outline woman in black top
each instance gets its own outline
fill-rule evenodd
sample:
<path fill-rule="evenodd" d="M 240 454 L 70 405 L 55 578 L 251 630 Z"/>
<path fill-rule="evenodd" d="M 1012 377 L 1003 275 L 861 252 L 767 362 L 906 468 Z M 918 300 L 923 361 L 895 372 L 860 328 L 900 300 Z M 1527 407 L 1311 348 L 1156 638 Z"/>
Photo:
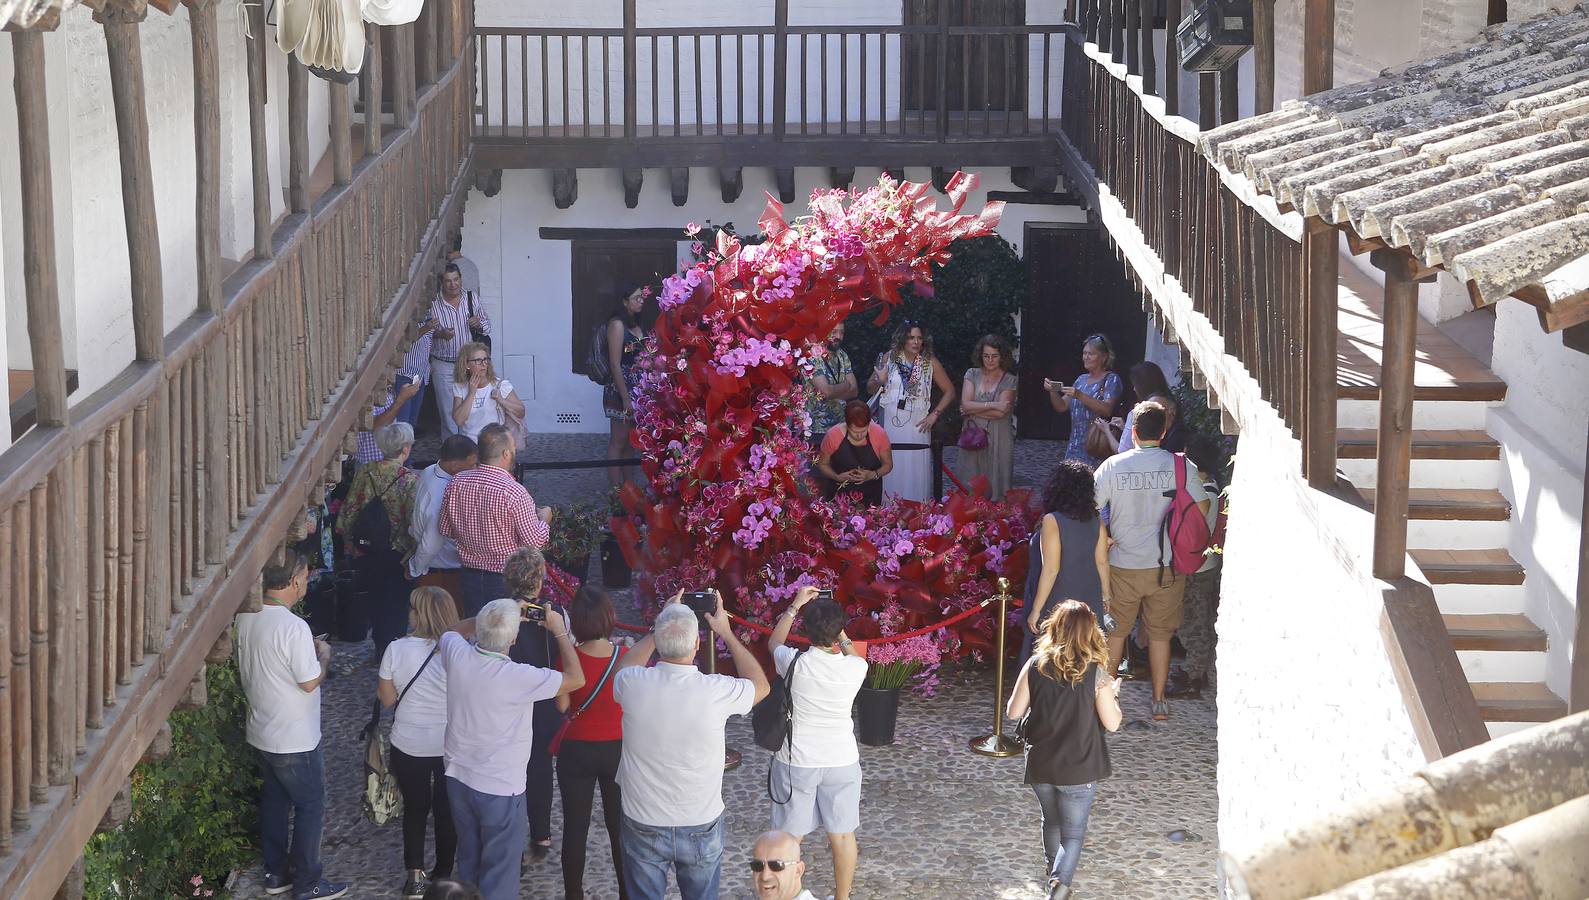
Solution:
<path fill-rule="evenodd" d="M 1030 655 L 1045 618 L 1059 599 L 1083 600 L 1098 616 L 1102 616 L 1102 574 L 1108 568 L 1108 531 L 1100 524 L 1095 499 L 1095 484 L 1092 469 L 1079 460 L 1065 459 L 1057 464 L 1044 489 L 1043 498 L 1044 515 L 1031 539 L 1025 597 L 1028 615 L 1020 659 L 1023 665 Z"/>
<path fill-rule="evenodd" d="M 851 400 L 844 406 L 845 421 L 834 426 L 825 434 L 820 445 L 816 468 L 824 478 L 823 499 L 832 499 L 839 493 L 858 495 L 863 506 L 872 507 L 882 503 L 883 479 L 893 469 L 893 457 L 889 439 L 884 429 L 872 422 L 869 404 L 859 400 Z"/>
<path fill-rule="evenodd" d="M 1021 670 L 1005 712 L 1012 720 L 1026 716 L 1023 733 L 1026 749 L 1025 783 L 1032 786 L 1040 806 L 1045 857 L 1048 863 L 1049 900 L 1061 900 L 1071 895 L 1070 885 L 1079 860 L 1098 781 L 1109 776 L 1110 768 L 1103 730 L 1116 731 L 1122 721 L 1117 682 L 1107 673 L 1108 647 L 1091 608 L 1073 598 L 1059 603 L 1043 622 L 1033 654 Z"/>

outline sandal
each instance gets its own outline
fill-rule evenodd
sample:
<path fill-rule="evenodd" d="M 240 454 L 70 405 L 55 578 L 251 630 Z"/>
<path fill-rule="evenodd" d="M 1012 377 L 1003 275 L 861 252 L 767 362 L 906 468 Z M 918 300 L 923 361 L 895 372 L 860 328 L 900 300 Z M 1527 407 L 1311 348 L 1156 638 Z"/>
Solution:
<path fill-rule="evenodd" d="M 1153 702 L 1151 708 L 1152 718 L 1156 721 L 1167 721 L 1170 717 L 1170 713 L 1168 703 L 1163 700 L 1158 700 Z"/>

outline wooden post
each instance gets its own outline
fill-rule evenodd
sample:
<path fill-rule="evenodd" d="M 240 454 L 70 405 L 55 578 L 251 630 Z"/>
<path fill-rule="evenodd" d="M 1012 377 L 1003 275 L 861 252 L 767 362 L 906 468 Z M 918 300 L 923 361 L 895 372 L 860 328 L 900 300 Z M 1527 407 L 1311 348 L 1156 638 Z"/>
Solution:
<path fill-rule="evenodd" d="M 330 145 L 333 163 L 333 179 L 336 186 L 350 185 L 352 176 L 350 91 L 346 83 L 333 82 L 329 85 L 328 110 Z"/>
<path fill-rule="evenodd" d="M 1144 92 L 1148 94 L 1157 94 L 1157 76 L 1155 52 L 1153 43 L 1155 11 L 1158 5 L 1154 0 L 1135 0 L 1140 4 L 1139 17 L 1140 39 L 1140 64 Z"/>
<path fill-rule="evenodd" d="M 309 171 L 308 116 L 308 72 L 302 62 L 294 54 L 289 56 L 287 64 L 288 96 L 288 142 L 289 152 L 288 175 L 288 192 L 290 209 L 294 213 L 308 212 L 309 207 L 308 184 Z"/>
<path fill-rule="evenodd" d="M 1337 387 L 1336 364 L 1338 333 L 1338 240 L 1335 230 L 1317 217 L 1310 217 L 1304 222 L 1302 281 L 1303 301 L 1306 319 L 1304 341 L 1306 364 L 1306 421 L 1304 468 L 1309 484 L 1316 489 L 1325 490 L 1335 486 L 1337 464 Z"/>
<path fill-rule="evenodd" d="M 1220 124 L 1228 124 L 1236 121 L 1239 117 L 1239 66 L 1233 64 L 1218 73 L 1220 101 Z"/>
<path fill-rule="evenodd" d="M 248 25 L 247 60 L 248 96 L 254 230 L 253 254 L 255 259 L 263 260 L 272 257 L 272 222 L 266 137 L 265 107 L 267 86 L 266 57 L 266 29 L 262 2 L 243 5 Z"/>
<path fill-rule="evenodd" d="M 21 596 L 11 592 L 11 578 L 12 562 L 10 548 L 12 544 L 10 511 L 0 510 L 0 593 L 0 652 L 0 746 L 14 755 L 16 746 L 13 733 L 12 696 L 16 689 L 11 680 L 12 658 L 12 610 L 21 600 Z M 12 847 L 13 815 L 18 805 L 26 807 L 27 801 L 22 792 L 15 790 L 13 760 L 0 758 L 0 855 L 10 854 Z"/>
<path fill-rule="evenodd" d="M 163 291 L 158 228 L 153 189 L 147 117 L 144 101 L 143 64 L 138 26 L 148 9 L 132 0 L 112 0 L 94 14 L 105 32 L 119 151 L 123 208 L 129 254 L 136 359 L 153 360 L 163 356 Z"/>
<path fill-rule="evenodd" d="M 1306 95 L 1325 90 L 1333 86 L 1333 75 L 1335 0 L 1305 0 L 1304 16 L 1302 93 Z"/>
<path fill-rule="evenodd" d="M 1110 17 L 1109 50 L 1112 60 L 1117 64 L 1124 62 L 1126 57 L 1125 38 L 1125 6 L 1128 0 L 1108 0 L 1110 7 Z"/>
<path fill-rule="evenodd" d="M 1181 17 L 1181 0 L 1166 0 L 1166 10 L 1167 24 L 1165 36 L 1165 54 L 1166 62 L 1164 78 L 1164 97 L 1167 115 L 1180 115 L 1179 102 L 1179 78 L 1181 70 L 1179 47 L 1176 37 L 1176 29 Z"/>
<path fill-rule="evenodd" d="M 936 140 L 945 142 L 948 132 L 948 111 L 947 92 L 949 28 L 950 6 L 951 0 L 939 0 L 937 16 L 937 38 L 935 51 L 936 83 Z M 962 62 L 969 69 L 969 57 Z"/>
<path fill-rule="evenodd" d="M 1255 54 L 1254 115 L 1261 115 L 1272 111 L 1274 107 L 1275 40 L 1274 29 L 1274 0 L 1253 0 L 1254 50 Z"/>
<path fill-rule="evenodd" d="M 1141 5 L 1140 0 L 1124 0 L 1124 8 L 1123 12 L 1124 24 L 1126 70 L 1128 75 L 1139 75 L 1141 71 L 1140 36 L 1142 28 Z"/>
<path fill-rule="evenodd" d="M 634 140 L 637 136 L 637 87 L 638 81 L 636 0 L 623 0 L 623 110 L 624 138 Z M 787 0 L 778 0 L 775 7 L 778 24 L 775 30 L 775 57 L 782 49 L 782 32 L 787 24 Z M 774 98 L 781 97 L 783 81 L 783 66 L 774 64 Z M 778 136 L 782 136 L 782 103 L 775 98 L 774 105 L 778 115 L 775 126 Z M 653 92 L 657 89 L 653 83 Z"/>
<path fill-rule="evenodd" d="M 1575 625 L 1569 691 L 1569 708 L 1571 713 L 1577 713 L 1589 709 L 1589 607 L 1589 568 L 1589 467 L 1585 467 L 1584 494 L 1580 517 L 1580 543 L 1576 592 Z M 1589 454 L 1586 454 L 1586 464 L 1589 464 Z"/>
<path fill-rule="evenodd" d="M 428 85 L 436 81 L 437 61 L 434 19 L 435 19 L 435 3 L 423 5 L 414 28 L 417 70 L 416 81 Z"/>
<path fill-rule="evenodd" d="M 383 74 L 382 69 L 384 27 L 367 23 L 366 30 L 370 43 L 370 47 L 363 69 L 363 80 L 361 88 L 364 111 L 364 151 L 367 156 L 378 156 L 383 148 L 382 117 Z"/>
<path fill-rule="evenodd" d="M 195 154 L 197 182 L 195 227 L 199 311 L 215 314 L 222 310 L 224 301 L 221 291 L 220 216 L 220 120 L 218 44 L 219 34 L 215 0 L 185 0 L 189 12 L 194 78 Z"/>
<path fill-rule="evenodd" d="M 393 39 L 392 57 L 393 67 L 392 95 L 395 128 L 406 129 L 411 125 L 415 109 L 414 100 L 415 90 L 414 86 L 415 72 L 414 62 L 413 27 L 412 23 L 393 27 L 390 35 Z"/>
<path fill-rule="evenodd" d="M 68 420 L 68 397 L 55 258 L 51 167 L 43 37 L 37 30 L 12 32 L 21 180 L 23 265 L 28 330 L 37 403 L 36 422 L 41 427 L 64 426 Z"/>
<path fill-rule="evenodd" d="M 1377 250 L 1372 255 L 1373 264 L 1384 271 L 1384 331 L 1380 386 L 1376 485 L 1374 511 L 1373 575 L 1384 580 L 1403 577 L 1407 540 L 1417 311 L 1417 281 L 1411 276 L 1412 262 L 1405 254 L 1391 250 Z"/>
<path fill-rule="evenodd" d="M 1207 130 L 1216 126 L 1217 103 L 1217 89 L 1215 73 L 1207 72 L 1201 72 L 1198 76 L 1198 89 L 1199 111 L 1198 123 L 1201 129 Z"/>

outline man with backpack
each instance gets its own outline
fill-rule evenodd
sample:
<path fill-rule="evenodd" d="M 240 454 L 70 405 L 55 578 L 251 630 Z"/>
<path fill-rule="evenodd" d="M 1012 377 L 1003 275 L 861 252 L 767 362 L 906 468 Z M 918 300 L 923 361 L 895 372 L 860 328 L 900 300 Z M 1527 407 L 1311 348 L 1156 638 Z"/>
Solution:
<path fill-rule="evenodd" d="M 1210 499 L 1195 471 L 1184 458 L 1159 447 L 1169 418 L 1165 409 L 1157 400 L 1138 403 L 1133 411 L 1133 449 L 1106 459 L 1095 472 L 1096 505 L 1105 514 L 1110 537 L 1109 563 L 1102 587 L 1104 610 L 1116 619 L 1116 629 L 1109 635 L 1110 672 L 1117 668 L 1131 628 L 1140 614 L 1149 645 L 1154 720 L 1163 721 L 1170 717 L 1165 691 L 1170 661 L 1170 642 L 1183 617 L 1183 598 L 1188 574 L 1200 568 L 1209 538 L 1207 515 Z"/>
<path fill-rule="evenodd" d="M 440 293 L 432 301 L 429 315 L 432 323 L 430 351 L 431 381 L 443 435 L 457 434 L 460 430 L 452 415 L 456 365 L 460 347 L 472 341 L 490 344 L 492 323 L 474 290 L 465 288 L 463 275 L 457 262 L 449 262 L 444 269 Z"/>

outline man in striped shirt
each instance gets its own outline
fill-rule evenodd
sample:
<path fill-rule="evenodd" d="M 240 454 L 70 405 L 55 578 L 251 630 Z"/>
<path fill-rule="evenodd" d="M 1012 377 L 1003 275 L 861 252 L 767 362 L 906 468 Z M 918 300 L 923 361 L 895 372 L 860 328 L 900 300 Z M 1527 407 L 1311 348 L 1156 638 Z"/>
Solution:
<path fill-rule="evenodd" d="M 403 365 L 398 371 L 400 387 L 405 380 L 417 386 L 411 397 L 400 406 L 396 419 L 417 428 L 418 421 L 423 401 L 423 388 L 430 381 L 431 369 L 429 358 L 431 354 L 432 338 L 436 323 L 434 318 L 428 315 L 426 319 L 411 328 L 411 344 L 405 354 Z"/>
<path fill-rule="evenodd" d="M 455 368 L 461 347 L 472 340 L 471 328 L 490 336 L 493 325 L 474 291 L 464 291 L 461 271 L 456 263 L 449 263 L 444 270 L 440 295 L 433 300 L 430 315 L 434 323 L 430 339 L 431 384 L 444 435 L 456 434 L 460 429 L 452 417 Z"/>
<path fill-rule="evenodd" d="M 549 507 L 537 508 L 528 491 L 511 475 L 516 451 L 511 432 L 502 424 L 491 424 L 482 429 L 478 441 L 478 467 L 457 473 L 443 493 L 439 530 L 442 536 L 456 541 L 461 567 L 462 592 L 460 614 L 465 618 L 475 615 L 484 604 L 509 595 L 502 574 L 507 559 L 523 546 L 545 547 L 554 510 Z"/>

